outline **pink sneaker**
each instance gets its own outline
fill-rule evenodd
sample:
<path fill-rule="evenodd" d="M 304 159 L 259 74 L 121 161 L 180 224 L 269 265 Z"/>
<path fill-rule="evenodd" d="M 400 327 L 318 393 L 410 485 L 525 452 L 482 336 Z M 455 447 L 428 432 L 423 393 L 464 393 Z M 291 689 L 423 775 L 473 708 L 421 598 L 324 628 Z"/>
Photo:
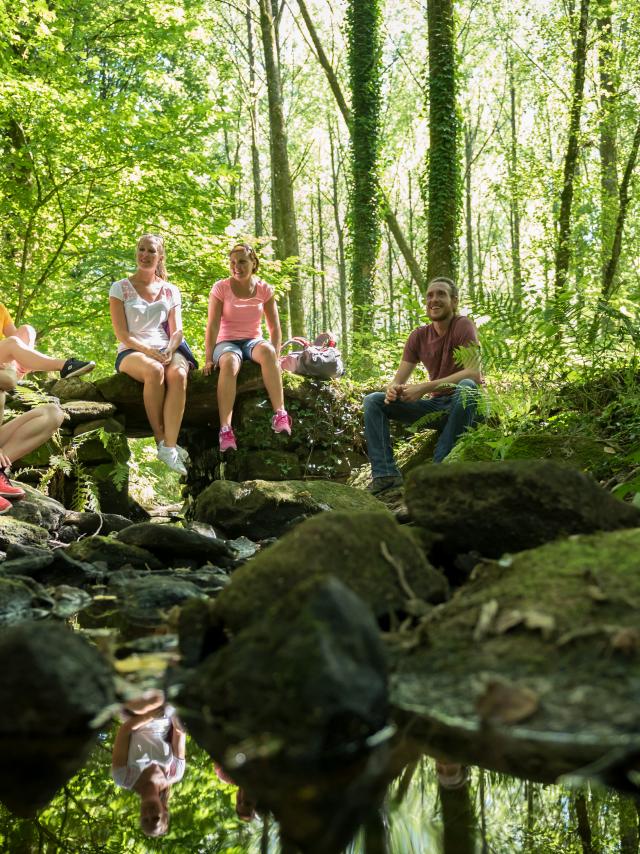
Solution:
<path fill-rule="evenodd" d="M 233 429 L 230 427 L 222 427 L 219 432 L 219 440 L 220 452 L 225 452 L 228 450 L 237 450 L 237 445 Z"/>
<path fill-rule="evenodd" d="M 292 418 L 287 414 L 286 410 L 278 410 L 274 415 L 272 419 L 272 429 L 277 433 L 284 433 L 291 435 Z"/>

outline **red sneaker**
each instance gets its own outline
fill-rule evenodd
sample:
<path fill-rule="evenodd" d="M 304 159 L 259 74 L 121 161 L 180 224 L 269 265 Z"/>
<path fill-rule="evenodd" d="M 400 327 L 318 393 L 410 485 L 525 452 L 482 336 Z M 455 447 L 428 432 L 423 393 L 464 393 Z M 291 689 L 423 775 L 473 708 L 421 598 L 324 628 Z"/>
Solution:
<path fill-rule="evenodd" d="M 287 435 L 291 435 L 291 431 L 292 419 L 285 410 L 279 410 L 272 416 L 272 429 L 277 433 L 286 433 Z"/>
<path fill-rule="evenodd" d="M 9 480 L 4 470 L 0 469 L 0 497 L 19 499 L 25 497 L 25 491 L 19 487 L 12 485 Z"/>
<path fill-rule="evenodd" d="M 233 429 L 230 427 L 222 427 L 219 432 L 219 440 L 220 452 L 223 453 L 229 450 L 237 450 L 237 445 Z"/>
<path fill-rule="evenodd" d="M 0 515 L 4 514 L 10 510 L 12 506 L 11 502 L 4 498 L 0 496 Z"/>

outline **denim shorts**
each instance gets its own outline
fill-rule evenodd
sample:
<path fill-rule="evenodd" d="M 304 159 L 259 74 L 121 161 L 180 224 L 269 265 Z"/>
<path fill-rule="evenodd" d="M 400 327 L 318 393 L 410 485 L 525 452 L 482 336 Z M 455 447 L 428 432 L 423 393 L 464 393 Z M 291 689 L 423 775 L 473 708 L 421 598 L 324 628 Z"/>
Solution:
<path fill-rule="evenodd" d="M 188 375 L 190 368 L 189 363 L 184 354 L 179 351 L 175 351 L 169 366 L 183 368 Z M 120 366 L 125 357 L 133 353 L 140 352 L 134 349 L 133 349 L 127 349 L 118 353 L 115 362 L 115 371 L 120 373 Z M 169 365 L 164 366 L 168 367 Z"/>
<path fill-rule="evenodd" d="M 118 372 L 120 371 L 120 365 L 124 358 L 129 355 L 133 353 L 138 352 L 134 349 L 126 349 L 118 352 L 115 362 L 115 371 Z"/>
<path fill-rule="evenodd" d="M 215 345 L 213 356 L 214 367 L 218 367 L 218 363 L 222 354 L 229 352 L 233 353 L 239 358 L 240 362 L 248 360 L 251 360 L 253 350 L 257 344 L 262 343 L 265 339 L 258 337 L 258 338 L 227 341 L 222 341 Z"/>

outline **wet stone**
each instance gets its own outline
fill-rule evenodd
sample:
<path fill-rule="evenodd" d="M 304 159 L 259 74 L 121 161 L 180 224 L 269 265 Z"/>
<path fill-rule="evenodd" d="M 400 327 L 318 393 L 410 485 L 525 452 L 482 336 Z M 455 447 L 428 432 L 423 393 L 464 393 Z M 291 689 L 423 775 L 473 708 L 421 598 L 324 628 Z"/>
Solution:
<path fill-rule="evenodd" d="M 92 597 L 84 590 L 66 584 L 62 584 L 55 587 L 52 592 L 52 596 L 54 601 L 53 615 L 60 619 L 68 619 L 90 605 L 92 601 Z"/>
<path fill-rule="evenodd" d="M 117 539 L 123 543 L 144 548 L 157 555 L 167 564 L 178 562 L 184 558 L 226 566 L 231 564 L 238 557 L 226 540 L 203 535 L 193 530 L 188 530 L 176 525 L 166 524 L 140 523 L 126 528 L 117 534 Z"/>
<path fill-rule="evenodd" d="M 53 606 L 53 601 L 42 588 L 32 583 L 30 579 L 0 576 L 0 625 L 4 626 L 26 620 L 37 619 L 46 614 Z"/>
<path fill-rule="evenodd" d="M 12 507 L 6 516 L 44 528 L 50 531 L 56 531 L 59 527 L 67 512 L 65 507 L 61 503 L 29 485 L 19 482 L 20 487 L 26 492 L 25 497 L 12 503 Z"/>
<path fill-rule="evenodd" d="M 150 577 L 129 580 L 118 585 L 118 591 L 121 607 L 120 618 L 126 629 L 164 625 L 166 623 L 168 613 L 173 606 L 180 605 L 189 599 L 200 598 L 205 599 L 206 595 L 194 584 L 188 581 L 154 575 Z"/>
<path fill-rule="evenodd" d="M 162 564 L 151 552 L 133 545 L 126 544 L 115 539 L 100 536 L 86 538 L 71 544 L 67 549 L 67 554 L 78 561 L 91 563 L 104 562 L 110 570 L 119 569 L 128 564 L 136 567 L 154 570 L 162 568 Z"/>
<path fill-rule="evenodd" d="M 99 533 L 106 536 L 114 532 L 118 532 L 133 524 L 131 520 L 119 514 L 86 512 L 67 511 L 64 520 L 65 525 L 71 525 L 77 528 L 81 534 L 93 535 Z"/>
<path fill-rule="evenodd" d="M 31 523 L 9 517 L 5 515 L 0 518 L 0 548 L 5 550 L 12 544 L 33 546 L 46 544 L 48 537 L 48 531 Z"/>

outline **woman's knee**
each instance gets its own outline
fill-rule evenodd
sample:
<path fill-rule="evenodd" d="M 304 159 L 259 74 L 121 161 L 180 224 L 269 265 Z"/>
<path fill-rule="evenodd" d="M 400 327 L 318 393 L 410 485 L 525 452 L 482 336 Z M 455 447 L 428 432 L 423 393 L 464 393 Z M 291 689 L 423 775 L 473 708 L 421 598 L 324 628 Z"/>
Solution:
<path fill-rule="evenodd" d="M 146 384 L 160 385 L 164 383 L 165 377 L 165 367 L 159 362 L 149 362 L 149 364 L 145 366 L 143 374 L 143 382 Z"/>
<path fill-rule="evenodd" d="M 166 369 L 165 374 L 167 384 L 173 387 L 180 387 L 186 390 L 187 384 L 187 373 L 183 367 L 171 367 Z"/>
<path fill-rule="evenodd" d="M 240 369 L 240 362 L 238 358 L 235 354 L 227 352 L 221 355 L 218 364 L 220 374 L 228 376 L 233 375 L 233 376 L 237 375 Z"/>
<path fill-rule="evenodd" d="M 48 426 L 50 429 L 51 433 L 55 432 L 62 424 L 65 418 L 65 412 L 56 404 L 52 403 L 43 405 L 40 409 L 47 421 Z"/>
<path fill-rule="evenodd" d="M 267 342 L 262 342 L 253 349 L 252 354 L 252 360 L 257 362 L 262 365 L 271 365 L 276 363 L 277 359 L 275 349 L 271 343 Z"/>

